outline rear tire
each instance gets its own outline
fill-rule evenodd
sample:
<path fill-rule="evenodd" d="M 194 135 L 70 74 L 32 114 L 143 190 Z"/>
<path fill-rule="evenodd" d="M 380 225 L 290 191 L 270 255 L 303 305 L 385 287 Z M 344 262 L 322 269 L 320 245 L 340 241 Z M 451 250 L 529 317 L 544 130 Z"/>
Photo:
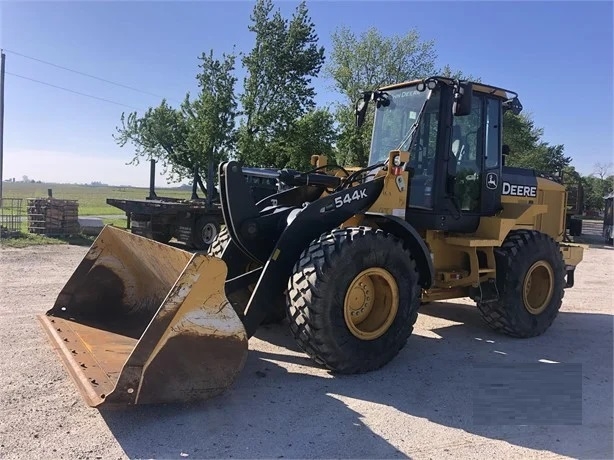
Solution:
<path fill-rule="evenodd" d="M 497 269 L 497 286 L 499 293 L 499 300 L 491 303 L 476 303 L 483 318 L 492 329 L 513 337 L 526 338 L 541 335 L 551 326 L 559 312 L 564 294 L 565 278 L 565 264 L 558 244 L 550 237 L 540 232 L 531 230 L 517 230 L 510 233 L 500 248 L 494 249 Z"/>
<path fill-rule="evenodd" d="M 288 316 L 291 331 L 300 347 L 317 363 L 339 374 L 363 373 L 378 369 L 393 359 L 405 345 L 417 319 L 421 292 L 416 264 L 410 253 L 399 239 L 382 231 L 361 227 L 335 230 L 312 242 L 295 265 L 288 286 Z M 376 276 L 358 278 L 364 271 Z"/>

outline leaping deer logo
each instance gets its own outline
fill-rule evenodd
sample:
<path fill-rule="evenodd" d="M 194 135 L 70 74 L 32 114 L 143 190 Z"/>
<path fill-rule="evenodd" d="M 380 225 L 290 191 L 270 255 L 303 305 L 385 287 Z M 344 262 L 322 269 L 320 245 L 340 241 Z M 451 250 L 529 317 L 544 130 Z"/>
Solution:
<path fill-rule="evenodd" d="M 487 188 L 492 190 L 496 189 L 498 184 L 497 181 L 497 175 L 494 173 L 489 173 L 486 178 L 487 184 Z"/>

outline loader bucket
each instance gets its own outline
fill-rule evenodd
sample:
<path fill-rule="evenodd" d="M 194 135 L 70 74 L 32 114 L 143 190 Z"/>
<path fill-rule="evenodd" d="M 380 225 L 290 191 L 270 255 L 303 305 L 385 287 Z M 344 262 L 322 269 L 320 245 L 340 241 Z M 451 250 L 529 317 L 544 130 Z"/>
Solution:
<path fill-rule="evenodd" d="M 220 259 L 192 253 L 153 241 L 107 225 L 99 235 L 58 296 L 54 306 L 39 318 L 54 347 L 58 352 L 86 402 L 92 407 L 156 403 L 187 402 L 207 399 L 220 394 L 231 385 L 244 366 L 248 349 L 247 337 L 242 323 L 224 294 L 224 284 L 227 272 L 226 264 Z"/>

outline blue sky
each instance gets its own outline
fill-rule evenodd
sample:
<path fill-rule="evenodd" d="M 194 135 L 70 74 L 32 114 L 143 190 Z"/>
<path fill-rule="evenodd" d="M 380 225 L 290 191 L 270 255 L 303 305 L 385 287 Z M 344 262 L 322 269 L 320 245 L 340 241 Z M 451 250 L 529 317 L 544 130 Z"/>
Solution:
<path fill-rule="evenodd" d="M 435 40 L 438 65 L 450 64 L 452 68 L 481 77 L 483 81 L 517 91 L 524 106 L 544 133 L 546 142 L 565 145 L 566 154 L 573 157 L 573 165 L 583 173 L 592 173 L 594 163 L 613 161 L 613 2 L 536 2 L 532 1 L 492 2 L 386 1 L 370 2 L 310 1 L 308 6 L 322 45 L 329 48 L 331 35 L 338 26 L 348 26 L 358 34 L 372 26 L 392 36 L 416 28 L 423 40 Z M 166 97 L 172 104 L 180 101 L 187 90 L 196 91 L 197 55 L 212 48 L 219 54 L 230 50 L 249 51 L 253 44 L 253 36 L 247 29 L 253 2 L 242 1 L 156 2 L 1 2 L 0 46 L 8 50 L 5 71 L 104 98 L 141 110 L 159 103 L 160 97 L 139 93 L 36 62 L 9 52 L 16 52 Z M 112 184 L 147 185 L 148 177 L 147 164 L 137 167 L 124 165 L 133 157 L 130 147 L 119 148 L 111 137 L 122 113 L 133 109 L 92 99 L 8 75 L 6 79 L 4 178 L 27 176 L 45 181 L 78 182 L 101 181 Z M 316 85 L 320 105 L 334 99 L 329 82 L 319 78 Z M 277 1 L 277 5 L 289 17 L 297 2 Z"/>

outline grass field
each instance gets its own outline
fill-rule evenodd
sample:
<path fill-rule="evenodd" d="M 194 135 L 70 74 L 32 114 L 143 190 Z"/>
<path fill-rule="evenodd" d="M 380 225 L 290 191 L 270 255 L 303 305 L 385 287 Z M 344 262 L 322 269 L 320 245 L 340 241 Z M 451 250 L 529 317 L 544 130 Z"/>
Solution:
<path fill-rule="evenodd" d="M 42 198 L 47 197 L 47 190 L 52 189 L 53 198 L 72 200 L 79 200 L 79 216 L 100 216 L 125 214 L 122 210 L 106 204 L 106 198 L 129 199 L 145 199 L 149 193 L 148 188 L 105 186 L 92 186 L 65 184 L 23 183 L 3 183 L 3 198 L 20 198 L 24 199 L 23 207 L 27 206 L 25 200 L 29 198 Z M 190 199 L 191 194 L 190 190 L 156 188 L 156 193 L 161 196 Z"/>

